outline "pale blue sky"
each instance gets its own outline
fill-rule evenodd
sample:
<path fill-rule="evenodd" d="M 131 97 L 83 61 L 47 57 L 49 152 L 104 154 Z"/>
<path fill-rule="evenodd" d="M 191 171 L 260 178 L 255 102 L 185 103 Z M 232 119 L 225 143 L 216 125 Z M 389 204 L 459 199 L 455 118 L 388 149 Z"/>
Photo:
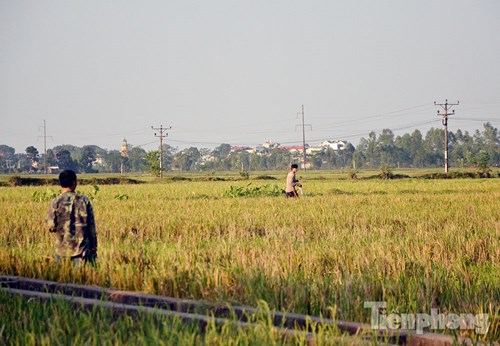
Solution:
<path fill-rule="evenodd" d="M 312 146 L 324 139 L 347 139 L 355 144 L 370 131 L 391 128 L 398 134 L 440 126 L 433 101 L 460 101 L 455 119 L 450 120 L 450 130 L 481 128 L 485 119 L 500 128 L 500 0 L 415 0 L 285 1 L 263 0 L 241 1 L 220 0 L 204 1 L 46 1 L 0 0 L 0 143 L 15 147 L 18 152 L 31 145 L 43 150 L 39 127 L 46 119 L 48 132 L 53 138 L 47 146 L 96 144 L 108 149 L 119 149 L 122 138 L 149 151 L 157 147 L 151 126 L 173 126 L 166 143 L 176 146 L 213 147 L 218 144 L 256 145 L 268 139 L 290 145 L 301 143 L 301 131 L 295 131 L 301 104 L 305 105 L 306 122 L 313 125 L 306 135 Z"/>

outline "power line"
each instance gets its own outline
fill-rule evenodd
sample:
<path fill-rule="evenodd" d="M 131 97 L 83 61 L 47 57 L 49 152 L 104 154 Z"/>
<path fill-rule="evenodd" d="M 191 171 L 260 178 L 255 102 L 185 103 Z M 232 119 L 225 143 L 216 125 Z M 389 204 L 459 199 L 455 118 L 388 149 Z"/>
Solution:
<path fill-rule="evenodd" d="M 454 120 L 463 121 L 468 121 L 485 122 L 499 122 L 500 120 L 499 118 L 495 119 L 494 118 L 486 119 L 482 119 L 468 118 L 464 118 L 456 117 L 458 118 L 454 118 Z"/>
<path fill-rule="evenodd" d="M 350 125 L 355 123 L 359 123 L 361 122 L 366 123 L 374 121 L 378 121 L 386 117 L 390 119 L 397 117 L 407 116 L 409 115 L 414 116 L 420 114 L 425 114 L 429 113 L 425 110 L 419 110 L 417 111 L 411 112 L 393 115 L 391 117 L 390 115 L 372 116 L 364 118 L 353 119 L 341 121 L 333 123 L 324 123 L 317 125 L 324 129 L 328 129 L 335 128 L 346 125 Z"/>
<path fill-rule="evenodd" d="M 421 112 L 426 109 L 430 107 L 428 103 L 423 104 L 392 111 L 370 115 L 362 115 L 355 118 L 347 121 L 341 122 L 339 123 L 346 123 L 362 121 L 366 121 L 367 119 L 378 118 L 388 116 L 400 116 L 413 114 Z M 424 108 L 424 109 L 414 112 L 407 112 L 405 111 L 413 110 L 420 108 Z M 327 117 L 331 119 L 331 116 Z M 406 112 L 402 113 L 400 112 Z M 400 113 L 402 114 L 396 114 Z"/>
<path fill-rule="evenodd" d="M 168 141 L 175 143 L 185 144 L 212 145 L 218 145 L 230 143 L 237 146 L 247 146 L 258 145 L 261 143 L 251 143 L 249 142 L 245 143 L 241 143 L 230 140 L 222 142 L 207 142 L 197 141 L 175 140 L 171 139 Z M 407 125 L 395 128 L 389 128 L 394 132 L 406 129 L 414 128 L 420 126 L 439 122 L 439 120 L 426 120 L 428 121 L 414 123 Z M 367 135 L 370 133 L 365 131 L 366 132 L 352 133 L 343 135 L 339 135 L 338 138 L 345 139 L 358 137 Z M 320 138 L 309 139 L 311 141 L 323 141 L 333 139 L 330 137 L 324 137 Z M 296 144 L 299 142 L 297 140 L 291 141 L 278 141 L 279 143 L 284 144 Z M 388 127 L 374 129 L 370 131 L 380 131 Z"/>
<path fill-rule="evenodd" d="M 141 147 L 151 144 L 156 143 L 156 139 L 155 141 L 148 142 L 143 144 L 137 145 L 133 145 L 133 147 Z"/>
<path fill-rule="evenodd" d="M 428 121 L 416 123 L 409 125 L 408 125 L 401 127 L 389 129 L 394 132 L 402 130 L 412 128 L 419 126 L 438 122 L 440 120 L 430 120 L 432 121 Z M 370 133 L 365 131 L 365 132 L 356 133 L 356 134 L 339 135 L 338 138 L 346 139 L 351 138 L 353 138 L 361 136 L 367 135 Z M 326 138 L 325 137 L 321 138 L 309 139 L 312 141 L 323 141 L 331 139 L 332 138 Z M 280 141 L 280 143 L 285 144 L 290 144 L 297 143 L 297 141 L 292 141 L 284 142 Z M 380 131 L 384 129 L 385 128 L 379 128 L 377 129 L 372 130 L 369 132 L 376 131 Z"/>

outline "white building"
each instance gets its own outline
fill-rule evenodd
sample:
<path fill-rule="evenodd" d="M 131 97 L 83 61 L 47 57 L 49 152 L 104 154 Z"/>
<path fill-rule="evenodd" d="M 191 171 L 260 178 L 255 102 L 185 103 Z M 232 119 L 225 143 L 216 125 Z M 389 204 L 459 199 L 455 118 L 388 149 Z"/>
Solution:
<path fill-rule="evenodd" d="M 320 146 L 316 147 L 307 147 L 306 149 L 306 153 L 309 155 L 321 152 L 326 149 L 324 148 L 326 147 Z"/>
<path fill-rule="evenodd" d="M 276 143 L 269 140 L 262 144 L 263 147 L 267 149 L 271 149 L 275 148 L 280 147 L 280 143 Z"/>
<path fill-rule="evenodd" d="M 335 151 L 345 150 L 346 148 L 347 142 L 341 141 L 342 140 L 338 140 L 334 141 L 323 141 L 320 145 L 324 148 L 330 148 L 334 150 Z"/>
<path fill-rule="evenodd" d="M 57 166 L 50 166 L 48 167 L 47 168 L 48 174 L 56 174 L 60 173 L 60 168 Z"/>

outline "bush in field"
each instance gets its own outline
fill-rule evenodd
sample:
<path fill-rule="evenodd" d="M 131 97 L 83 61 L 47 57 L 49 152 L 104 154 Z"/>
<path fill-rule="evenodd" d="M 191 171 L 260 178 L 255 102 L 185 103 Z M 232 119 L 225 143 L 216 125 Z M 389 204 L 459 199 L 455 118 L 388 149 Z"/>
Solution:
<path fill-rule="evenodd" d="M 250 179 L 249 178 L 249 172 L 247 171 L 242 171 L 239 173 L 242 178 L 246 180 Z"/>
<path fill-rule="evenodd" d="M 392 171 L 389 166 L 385 165 L 383 167 L 382 165 L 379 175 L 380 179 L 393 179 L 394 175 Z"/>
<path fill-rule="evenodd" d="M 477 167 L 479 173 L 483 178 L 487 178 L 491 177 L 490 160 L 491 162 L 490 156 L 487 151 L 481 150 L 476 157 L 474 161 Z"/>
<path fill-rule="evenodd" d="M 358 174 L 357 170 L 351 169 L 350 169 L 348 173 L 348 176 L 350 180 L 356 180 L 358 179 L 357 172 Z"/>
<path fill-rule="evenodd" d="M 97 199 L 97 195 L 100 189 L 98 185 L 93 185 L 93 190 L 86 194 L 83 195 L 85 195 L 92 201 L 96 201 Z"/>
<path fill-rule="evenodd" d="M 151 151 L 146 154 L 145 159 L 151 166 L 150 165 L 150 170 L 154 177 L 160 177 L 162 169 L 160 166 L 160 152 L 158 151 Z"/>
<path fill-rule="evenodd" d="M 37 202 L 41 202 L 50 201 L 58 196 L 56 192 L 52 190 L 47 188 L 47 190 L 43 192 L 38 191 L 34 191 L 32 195 L 32 201 Z"/>
<path fill-rule="evenodd" d="M 240 187 L 232 186 L 227 190 L 225 191 L 225 195 L 231 197 L 246 197 L 267 196 L 280 196 L 285 192 L 276 185 L 267 185 L 250 187 L 251 183 L 244 187 Z"/>

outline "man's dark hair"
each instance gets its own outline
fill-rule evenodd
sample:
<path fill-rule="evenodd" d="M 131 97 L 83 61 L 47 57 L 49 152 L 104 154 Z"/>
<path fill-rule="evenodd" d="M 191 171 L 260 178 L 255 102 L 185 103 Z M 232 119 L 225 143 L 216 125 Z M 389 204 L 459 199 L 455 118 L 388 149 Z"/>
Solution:
<path fill-rule="evenodd" d="M 71 187 L 77 180 L 76 174 L 74 171 L 70 170 L 63 170 L 59 175 L 59 182 L 61 187 L 66 188 Z"/>
<path fill-rule="evenodd" d="M 292 164 L 291 167 L 291 169 L 295 169 L 294 168 L 298 169 L 298 164 Z"/>

